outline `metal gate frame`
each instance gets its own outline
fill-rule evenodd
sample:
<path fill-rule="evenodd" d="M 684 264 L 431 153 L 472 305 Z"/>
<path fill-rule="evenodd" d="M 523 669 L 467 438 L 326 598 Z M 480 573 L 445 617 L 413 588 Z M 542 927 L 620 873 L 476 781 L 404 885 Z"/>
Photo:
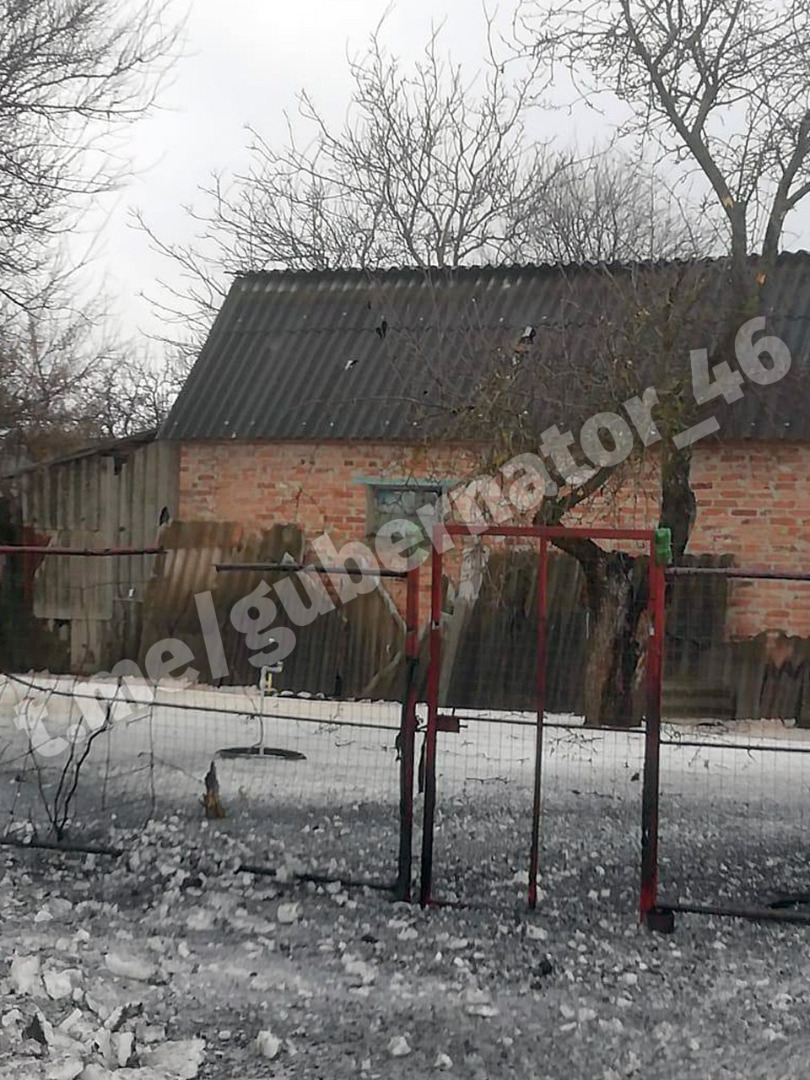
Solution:
<path fill-rule="evenodd" d="M 425 789 L 419 902 L 423 908 L 437 904 L 432 895 L 433 858 L 436 799 L 436 751 L 438 730 L 455 730 L 456 720 L 440 712 L 439 701 L 442 637 L 442 603 L 443 535 L 501 538 L 525 538 L 539 540 L 536 730 L 531 839 L 529 858 L 528 908 L 533 911 L 537 903 L 537 878 L 539 863 L 542 764 L 546 690 L 547 633 L 547 569 L 549 541 L 560 538 L 577 538 L 622 542 L 633 541 L 647 544 L 649 552 L 649 588 L 648 607 L 652 614 L 647 659 L 647 698 L 645 744 L 645 769 L 642 802 L 641 877 L 640 913 L 642 920 L 655 904 L 657 889 L 657 796 L 658 786 L 657 757 L 653 751 L 658 744 L 660 732 L 664 623 L 665 567 L 656 562 L 655 530 L 547 526 L 496 526 L 484 528 L 457 523 L 440 523 L 434 526 L 431 574 L 431 605 L 429 635 L 429 665 L 427 685 L 427 728 L 425 736 Z"/>

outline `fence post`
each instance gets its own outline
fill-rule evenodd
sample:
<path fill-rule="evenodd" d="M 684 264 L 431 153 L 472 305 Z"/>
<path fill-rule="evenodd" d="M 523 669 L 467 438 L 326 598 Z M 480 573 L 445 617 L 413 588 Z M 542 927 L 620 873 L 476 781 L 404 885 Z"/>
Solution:
<path fill-rule="evenodd" d="M 546 702 L 547 630 L 547 571 L 548 541 L 544 536 L 540 538 L 537 593 L 538 613 L 537 646 L 536 695 L 537 722 L 536 727 L 534 784 L 528 898 L 529 910 L 535 910 L 537 903 L 537 878 L 539 867 L 539 850 L 541 799 L 541 786 L 543 751 L 543 731 Z"/>
<path fill-rule="evenodd" d="M 416 704 L 418 692 L 417 673 L 419 658 L 419 566 L 408 571 L 406 582 L 406 606 L 405 673 L 400 732 L 401 759 L 400 778 L 400 828 L 397 883 L 395 892 L 396 900 L 407 902 L 411 900 L 412 850 L 413 828 L 415 741 L 417 723 Z"/>
<path fill-rule="evenodd" d="M 442 555 L 440 539 L 437 534 L 440 526 L 435 526 L 432 556 L 431 577 L 430 654 L 427 689 L 427 729 L 425 737 L 425 776 L 424 811 L 420 879 L 420 905 L 425 908 L 431 902 L 431 895 L 436 793 L 436 748 L 438 701 L 441 661 L 442 597 Z"/>
<path fill-rule="evenodd" d="M 639 912 L 641 922 L 647 925 L 657 905 L 658 879 L 658 845 L 660 766 L 660 738 L 664 637 L 665 567 L 657 561 L 653 543 L 650 553 L 649 601 L 651 619 L 647 663 L 647 700 L 642 808 L 641 867 L 641 882 Z"/>

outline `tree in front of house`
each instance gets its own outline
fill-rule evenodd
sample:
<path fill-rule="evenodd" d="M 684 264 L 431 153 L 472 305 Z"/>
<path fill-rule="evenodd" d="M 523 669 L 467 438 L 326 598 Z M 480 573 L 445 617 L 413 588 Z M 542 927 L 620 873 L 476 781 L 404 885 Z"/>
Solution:
<path fill-rule="evenodd" d="M 701 405 L 717 397 L 735 401 L 741 376 L 729 367 L 739 331 L 764 311 L 764 299 L 790 216 L 810 193 L 810 99 L 806 74 L 810 68 L 810 2 L 802 0 L 612 0 L 563 0 L 552 5 L 542 0 L 526 0 L 521 6 L 521 38 L 532 57 L 568 74 L 592 103 L 607 94 L 618 96 L 629 115 L 619 134 L 634 141 L 640 154 L 653 152 L 653 167 L 683 178 L 702 197 L 704 208 L 722 222 L 720 262 L 658 288 L 657 309 L 638 301 L 638 281 L 624 283 L 621 319 L 614 317 L 608 333 L 597 332 L 595 341 L 613 361 L 619 381 L 633 378 L 633 364 L 652 355 L 658 401 L 655 413 L 660 434 L 661 524 L 672 528 L 677 556 L 685 551 L 696 500 L 689 483 L 691 448 L 672 441 L 698 417 Z M 623 664 L 641 605 L 637 562 L 583 540 L 565 545 L 578 558 L 586 577 L 596 646 L 590 649 L 587 677 L 591 722 L 617 722 L 629 716 L 630 666 Z M 559 522 L 575 501 L 596 491 L 608 477 L 597 470 L 584 486 L 544 505 L 539 520 Z M 688 369 L 687 357 L 703 344 L 709 352 Z M 618 323 L 622 348 L 610 348 Z M 698 319 L 682 317 L 685 308 L 698 312 Z M 703 342 L 694 339 L 695 325 L 701 328 Z"/>

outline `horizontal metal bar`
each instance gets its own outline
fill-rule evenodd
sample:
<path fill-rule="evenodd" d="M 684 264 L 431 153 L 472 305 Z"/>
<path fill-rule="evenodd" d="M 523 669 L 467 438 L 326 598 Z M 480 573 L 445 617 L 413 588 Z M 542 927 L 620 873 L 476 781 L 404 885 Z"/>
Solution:
<path fill-rule="evenodd" d="M 15 676 L 5 676 L 12 681 L 45 695 L 92 701 L 115 706 L 129 705 L 135 713 L 144 713 L 151 708 L 167 708 L 190 712 L 216 712 L 217 716 L 231 716 L 247 719 L 283 720 L 320 725 L 399 732 L 400 724 L 386 724 L 338 719 L 331 717 L 310 717 L 291 714 L 232 709 L 225 709 L 214 703 L 203 705 L 190 704 L 169 700 L 142 701 L 124 696 L 80 693 L 52 689 Z M 111 728 L 116 723 L 131 723 L 141 718 L 137 716 L 111 722 Z M 380 700 L 379 704 L 401 708 L 401 702 Z M 305 700 L 279 697 L 272 700 Z M 92 684 L 92 675 L 82 682 Z M 353 704 L 352 699 L 346 699 L 343 704 Z"/>
<path fill-rule="evenodd" d="M 656 904 L 656 911 L 726 917 L 740 918 L 757 921 L 767 921 L 810 925 L 810 911 L 806 912 L 790 911 L 755 905 L 742 905 L 706 904 L 686 902 L 670 902 L 662 901 Z"/>
<path fill-rule="evenodd" d="M 582 724 L 573 724 L 544 720 L 543 725 L 544 730 L 559 730 L 575 732 L 580 732 L 584 734 L 597 734 L 602 731 L 612 731 L 636 735 L 644 735 L 644 728 L 638 724 L 632 727 L 614 727 L 604 726 L 600 727 L 586 726 Z M 511 726 L 537 728 L 537 718 L 527 719 L 512 717 L 489 717 L 478 715 L 461 715 L 457 718 L 462 724 L 477 723 L 501 724 Z"/>
<path fill-rule="evenodd" d="M 715 742 L 695 740 L 661 739 L 659 744 L 663 746 L 709 749 L 724 749 L 759 752 L 792 753 L 805 754 L 810 753 L 810 744 L 806 747 L 763 745 L 755 744 L 735 743 L 720 741 Z"/>
<path fill-rule="evenodd" d="M 446 714 L 438 714 L 436 718 L 436 730 L 441 732 L 459 734 L 461 727 L 461 718 Z"/>
<path fill-rule="evenodd" d="M 795 581 L 810 581 L 810 572 L 792 571 L 775 571 L 728 567 L 685 567 L 670 567 L 665 572 L 667 577 L 708 576 L 722 577 L 736 579 L 753 579 Z"/>
<path fill-rule="evenodd" d="M 392 883 L 340 877 L 341 876 L 301 873 L 291 875 L 297 881 L 318 884 L 340 884 L 346 887 L 363 888 L 368 888 L 372 890 L 386 892 L 394 892 L 396 888 L 396 883 Z M 237 873 L 246 873 L 273 878 L 277 878 L 277 870 L 273 868 L 244 864 L 239 866 Z"/>
<path fill-rule="evenodd" d="M 450 522 L 437 525 L 437 529 L 444 529 L 449 535 L 467 535 L 487 537 L 515 537 L 556 539 L 568 537 L 610 540 L 627 540 L 640 541 L 649 543 L 653 538 L 654 530 L 601 528 L 550 526 L 495 526 L 484 528 L 468 524 Z"/>
<path fill-rule="evenodd" d="M 35 554 L 80 557 L 123 557 L 141 555 L 162 554 L 166 550 L 159 546 L 153 546 L 138 548 L 108 548 L 100 549 L 63 547 L 52 545 L 0 545 L 0 555 Z"/>
<path fill-rule="evenodd" d="M 220 572 L 247 571 L 280 572 L 308 572 L 323 573 L 331 575 L 354 575 L 387 578 L 407 579 L 407 571 L 396 571 L 385 568 L 371 569 L 358 567 L 354 568 L 330 566 L 322 566 L 311 564 L 275 563 L 219 563 L 215 564 L 215 571 Z"/>
<path fill-rule="evenodd" d="M 4 846 L 25 849 L 37 849 L 60 852 L 67 854 L 83 854 L 107 856 L 117 858 L 124 854 L 123 849 L 106 846 L 66 842 L 37 840 L 25 841 L 10 837 L 0 837 L 0 846 Z"/>

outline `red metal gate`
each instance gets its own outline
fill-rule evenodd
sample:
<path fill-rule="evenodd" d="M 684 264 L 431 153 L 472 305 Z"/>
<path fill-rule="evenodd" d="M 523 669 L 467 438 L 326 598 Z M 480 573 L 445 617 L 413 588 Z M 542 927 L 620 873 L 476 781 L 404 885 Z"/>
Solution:
<path fill-rule="evenodd" d="M 663 642 L 664 569 L 655 559 L 655 534 L 652 530 L 512 526 L 473 529 L 463 524 L 444 524 L 436 527 L 433 540 L 430 629 L 430 655 L 427 688 L 427 726 L 424 751 L 424 816 L 421 857 L 420 902 L 423 907 L 435 903 L 432 891 L 437 790 L 436 764 L 438 731 L 458 731 L 458 718 L 441 710 L 439 699 L 442 647 L 443 560 L 441 530 L 450 536 L 505 539 L 524 538 L 538 542 L 536 684 L 533 791 L 531 818 L 531 838 L 527 855 L 528 871 L 528 904 L 531 909 L 537 905 L 537 879 L 539 868 L 544 724 L 546 709 L 547 615 L 547 571 L 549 542 L 566 538 L 584 538 L 614 543 L 641 542 L 649 550 L 649 586 L 650 632 L 646 670 L 646 743 L 657 745 L 660 721 Z M 644 782 L 642 824 L 642 914 L 654 903 L 657 829 L 654 818 L 657 777 L 650 771 Z"/>

